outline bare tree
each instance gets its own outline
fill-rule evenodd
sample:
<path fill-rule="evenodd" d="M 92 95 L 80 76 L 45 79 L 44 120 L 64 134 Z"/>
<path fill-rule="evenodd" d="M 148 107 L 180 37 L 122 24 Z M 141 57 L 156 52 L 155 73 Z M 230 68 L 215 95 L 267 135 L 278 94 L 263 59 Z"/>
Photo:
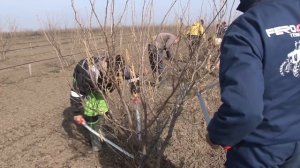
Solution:
<path fill-rule="evenodd" d="M 6 58 L 7 53 L 9 52 L 13 44 L 12 43 L 13 39 L 15 36 L 17 29 L 15 22 L 10 22 L 9 25 L 10 25 L 7 32 L 2 31 L 0 27 L 0 60 L 5 60 Z"/>

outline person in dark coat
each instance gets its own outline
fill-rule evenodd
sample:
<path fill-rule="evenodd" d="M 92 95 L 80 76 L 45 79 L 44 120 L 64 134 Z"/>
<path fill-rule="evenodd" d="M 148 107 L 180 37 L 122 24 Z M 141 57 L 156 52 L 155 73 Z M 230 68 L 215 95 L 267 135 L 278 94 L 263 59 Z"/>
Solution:
<path fill-rule="evenodd" d="M 237 18 L 229 27 L 225 35 L 221 46 L 220 67 L 220 76 L 221 98 L 222 104 L 212 119 L 208 126 L 208 141 L 215 145 L 228 146 L 232 146 L 227 152 L 226 168 L 300 168 L 300 102 L 300 50 L 299 46 L 300 40 L 300 0 L 240 0 L 239 10 L 245 13 Z"/>

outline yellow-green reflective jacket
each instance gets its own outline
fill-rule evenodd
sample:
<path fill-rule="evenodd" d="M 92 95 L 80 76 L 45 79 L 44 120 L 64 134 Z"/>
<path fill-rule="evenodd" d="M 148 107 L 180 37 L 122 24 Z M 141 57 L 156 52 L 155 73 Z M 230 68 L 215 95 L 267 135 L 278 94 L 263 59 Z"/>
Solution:
<path fill-rule="evenodd" d="M 199 22 L 195 22 L 190 28 L 187 33 L 189 35 L 197 36 L 201 36 L 204 32 L 204 28 L 202 24 Z"/>
<path fill-rule="evenodd" d="M 84 104 L 84 115 L 88 116 L 92 116 L 103 115 L 107 112 L 108 112 L 108 107 L 102 94 L 94 92 L 92 92 L 92 93 L 88 95 Z"/>

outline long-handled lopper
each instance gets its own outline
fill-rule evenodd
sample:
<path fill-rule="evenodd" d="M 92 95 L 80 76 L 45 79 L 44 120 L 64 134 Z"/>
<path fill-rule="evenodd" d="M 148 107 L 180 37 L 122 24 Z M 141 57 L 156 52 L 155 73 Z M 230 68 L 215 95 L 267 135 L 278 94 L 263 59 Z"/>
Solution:
<path fill-rule="evenodd" d="M 89 126 L 88 126 L 86 122 L 83 118 L 77 123 L 83 126 L 92 133 L 101 139 L 101 140 L 110 145 L 124 154 L 129 157 L 133 159 L 134 159 L 134 156 L 123 149 L 108 139 L 106 138 L 105 137 L 94 130 Z"/>
<path fill-rule="evenodd" d="M 207 125 L 208 126 L 211 120 L 211 118 L 210 118 L 207 106 L 206 107 L 205 102 L 203 98 L 201 93 L 206 90 L 211 88 L 215 86 L 218 83 L 213 83 L 209 85 L 206 88 L 201 91 L 197 91 L 196 95 L 197 95 L 201 110 L 203 113 L 205 121 Z M 224 146 L 222 147 L 226 150 L 230 150 L 231 148 L 231 146 Z"/>

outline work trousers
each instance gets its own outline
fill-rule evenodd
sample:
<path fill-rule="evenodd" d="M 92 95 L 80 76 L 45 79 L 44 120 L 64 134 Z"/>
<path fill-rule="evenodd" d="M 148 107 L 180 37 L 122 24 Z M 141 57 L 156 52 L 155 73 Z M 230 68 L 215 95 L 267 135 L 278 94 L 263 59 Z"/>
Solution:
<path fill-rule="evenodd" d="M 162 48 L 158 48 L 154 45 L 152 44 L 148 44 L 148 51 L 150 64 L 153 74 L 159 73 L 158 74 L 159 76 L 163 73 L 164 69 L 163 58 L 164 60 L 164 51 L 166 51 L 166 57 L 168 60 L 172 59 L 172 56 L 170 51 L 169 50 L 169 49 Z"/>

